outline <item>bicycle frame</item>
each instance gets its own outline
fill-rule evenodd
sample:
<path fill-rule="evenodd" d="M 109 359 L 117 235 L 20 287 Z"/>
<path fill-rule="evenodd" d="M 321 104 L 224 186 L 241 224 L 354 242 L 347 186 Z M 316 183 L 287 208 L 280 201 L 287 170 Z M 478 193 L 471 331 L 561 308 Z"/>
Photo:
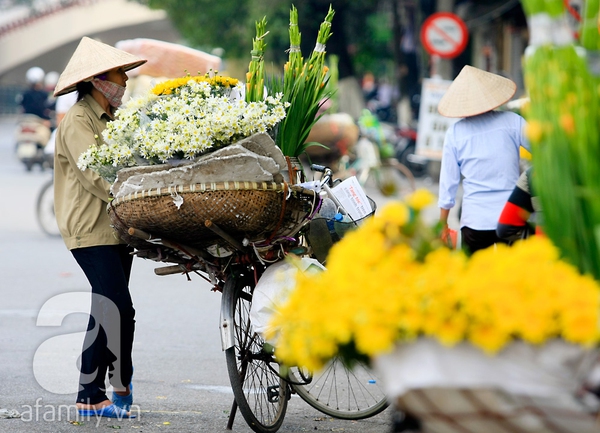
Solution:
<path fill-rule="evenodd" d="M 363 400 L 356 404 L 355 389 L 359 389 L 362 383 L 372 383 L 372 377 L 352 374 L 343 364 L 333 364 L 335 374 L 330 378 L 317 377 L 318 388 L 333 386 L 336 392 L 328 392 L 326 398 L 314 393 L 313 376 L 297 378 L 291 370 L 281 369 L 272 347 L 265 342 L 261 336 L 252 329 L 249 313 L 255 286 L 266 268 L 272 264 L 284 259 L 285 255 L 292 252 L 299 255 L 310 255 L 310 248 L 302 234 L 296 236 L 312 218 L 320 206 L 317 191 L 301 190 L 306 194 L 314 196 L 313 210 L 294 238 L 286 237 L 275 243 L 276 247 L 259 254 L 255 247 L 246 245 L 234 238 L 210 221 L 205 221 L 205 226 L 228 244 L 229 255 L 216 257 L 202 249 L 161 238 L 155 238 L 150 234 L 131 227 L 127 231 L 130 236 L 151 244 L 152 248 L 138 248 L 136 252 L 139 257 L 157 261 L 177 263 L 155 269 L 156 275 L 187 274 L 195 273 L 213 285 L 213 290 L 222 292 L 219 325 L 220 339 L 227 363 L 227 368 L 235 398 L 229 418 L 228 429 L 232 426 L 238 407 L 249 427 L 258 433 L 274 433 L 281 426 L 292 390 L 310 405 L 322 412 L 341 419 L 360 419 L 375 415 L 387 407 L 387 402 L 383 393 L 376 394 L 378 398 Z M 328 191 L 332 183 L 332 171 L 328 167 L 314 166 L 315 171 L 320 171 L 324 174 L 317 189 Z M 339 400 L 338 388 L 347 396 L 352 396 L 353 407 L 344 406 Z"/>

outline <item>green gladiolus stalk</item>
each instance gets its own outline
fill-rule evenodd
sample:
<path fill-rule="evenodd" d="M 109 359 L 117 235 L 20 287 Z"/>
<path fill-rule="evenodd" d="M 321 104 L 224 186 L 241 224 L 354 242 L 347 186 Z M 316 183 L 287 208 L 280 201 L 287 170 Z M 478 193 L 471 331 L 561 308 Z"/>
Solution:
<path fill-rule="evenodd" d="M 525 83 L 532 101 L 524 113 L 528 121 L 528 135 L 531 141 L 534 171 L 533 188 L 541 203 L 544 231 L 560 250 L 563 257 L 578 267 L 580 271 L 600 279 L 600 191 L 600 114 L 599 79 L 589 72 L 586 56 L 577 51 L 574 44 L 555 46 L 548 44 L 537 48 L 525 61 Z M 546 4 L 546 8 L 538 13 L 557 12 Z M 526 10 L 531 10 L 531 1 L 529 5 Z"/>
<path fill-rule="evenodd" d="M 580 32 L 580 39 L 583 47 L 590 50 L 600 50 L 600 40 L 598 28 L 598 17 L 600 2 L 599 0 L 586 0 L 582 20 Z"/>
<path fill-rule="evenodd" d="M 297 31 L 297 11 L 293 7 L 290 13 L 290 47 L 289 60 L 284 77 L 284 101 L 289 103 L 286 118 L 280 123 L 276 142 L 286 156 L 298 156 L 303 153 L 309 144 L 306 140 L 314 123 L 319 119 L 318 110 L 325 101 L 331 94 L 327 88 L 329 78 L 328 70 L 325 66 L 326 43 L 331 35 L 331 24 L 335 11 L 330 7 L 328 13 L 320 27 L 315 48 L 306 63 L 302 64 L 302 57 L 298 50 L 301 35 Z"/>
<path fill-rule="evenodd" d="M 245 98 L 246 102 L 251 102 L 262 101 L 264 96 L 264 52 L 266 45 L 265 38 L 268 33 L 266 30 L 266 16 L 260 21 L 256 21 L 256 37 L 253 41 L 253 48 L 251 52 L 252 58 L 249 67 L 249 71 L 247 75 L 246 95 Z"/>
<path fill-rule="evenodd" d="M 284 67 L 284 83 L 286 86 L 284 89 L 284 94 L 289 95 L 290 93 L 296 78 L 300 75 L 303 65 L 303 59 L 300 46 L 301 44 L 301 33 L 299 32 L 298 21 L 298 13 L 296 8 L 293 5 L 290 14 L 289 35 L 290 43 L 288 63 Z"/>
<path fill-rule="evenodd" d="M 524 10 L 527 16 L 528 16 L 535 14 L 540 13 L 545 10 L 544 9 L 545 5 L 545 1 L 543 0 L 522 0 L 521 2 Z"/>

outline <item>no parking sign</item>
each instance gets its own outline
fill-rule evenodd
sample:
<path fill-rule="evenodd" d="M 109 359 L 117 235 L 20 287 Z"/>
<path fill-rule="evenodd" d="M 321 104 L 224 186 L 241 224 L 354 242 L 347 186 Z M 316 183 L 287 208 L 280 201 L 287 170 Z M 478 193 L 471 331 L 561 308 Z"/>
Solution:
<path fill-rule="evenodd" d="M 444 12 L 431 14 L 424 22 L 421 29 L 421 40 L 425 49 L 429 54 L 439 56 L 440 58 L 449 59 L 456 57 L 465 50 L 468 40 L 468 31 L 465 22 L 455 14 Z"/>

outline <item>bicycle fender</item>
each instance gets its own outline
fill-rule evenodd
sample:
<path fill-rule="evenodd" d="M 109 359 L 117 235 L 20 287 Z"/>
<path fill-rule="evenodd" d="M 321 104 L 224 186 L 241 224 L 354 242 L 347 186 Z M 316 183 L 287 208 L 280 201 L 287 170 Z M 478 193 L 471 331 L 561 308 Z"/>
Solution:
<path fill-rule="evenodd" d="M 234 331 L 233 320 L 230 313 L 232 310 L 230 306 L 228 301 L 224 297 L 222 301 L 219 327 L 221 336 L 222 350 L 225 351 L 230 348 L 234 346 Z"/>

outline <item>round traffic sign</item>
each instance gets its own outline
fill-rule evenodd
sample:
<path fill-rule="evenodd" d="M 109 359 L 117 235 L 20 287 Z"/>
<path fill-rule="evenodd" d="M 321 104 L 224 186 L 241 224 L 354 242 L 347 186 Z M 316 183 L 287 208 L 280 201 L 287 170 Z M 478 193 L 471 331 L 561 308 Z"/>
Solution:
<path fill-rule="evenodd" d="M 465 49 L 468 41 L 468 31 L 466 25 L 462 19 L 454 14 L 446 12 L 440 12 L 433 14 L 426 19 L 421 28 L 421 40 L 428 53 L 432 55 L 437 55 L 442 58 L 449 59 L 456 57 Z"/>

